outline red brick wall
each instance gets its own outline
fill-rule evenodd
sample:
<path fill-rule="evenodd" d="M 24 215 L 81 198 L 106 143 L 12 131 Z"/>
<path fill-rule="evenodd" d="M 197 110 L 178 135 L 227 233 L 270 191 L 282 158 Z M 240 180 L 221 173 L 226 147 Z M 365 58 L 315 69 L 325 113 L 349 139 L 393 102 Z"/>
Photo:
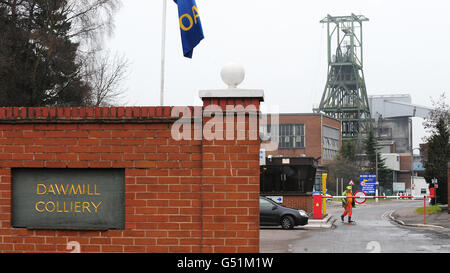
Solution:
<path fill-rule="evenodd" d="M 404 182 L 405 184 L 405 188 L 407 189 L 411 189 L 411 176 L 412 162 L 412 158 L 411 154 L 400 154 L 400 170 L 402 170 L 398 173 L 397 178 L 398 182 Z"/>
<path fill-rule="evenodd" d="M 203 139 L 202 148 L 203 206 L 202 218 L 203 226 L 203 246 L 205 252 L 259 252 L 259 196 L 260 192 L 259 173 L 259 151 L 260 147 L 259 138 L 251 140 L 249 136 L 252 132 L 259 136 L 258 125 L 255 132 L 250 131 L 248 115 L 245 120 L 246 140 L 214 140 L 210 141 Z M 213 104 L 225 109 L 225 105 L 241 105 L 245 107 L 249 105 L 256 105 L 259 110 L 259 101 L 248 99 L 241 100 L 227 99 L 212 99 L 204 101 L 205 106 Z M 220 133 L 223 139 L 226 139 L 226 131 L 232 124 L 226 123 Z M 203 123 L 205 124 L 212 118 L 203 118 Z M 234 135 L 237 136 L 237 126 L 234 124 Z M 233 124 L 239 123 L 236 116 Z"/>
<path fill-rule="evenodd" d="M 276 151 L 268 152 L 267 151 L 267 155 L 282 155 L 286 157 L 298 157 L 304 154 L 308 157 L 321 158 L 319 161 L 319 164 L 324 164 L 328 161 L 323 160 L 322 138 L 321 117 L 322 119 L 322 125 L 327 126 L 338 129 L 341 133 L 341 125 L 340 121 L 334 119 L 329 117 L 318 114 L 281 114 L 279 122 L 281 124 L 305 124 L 305 148 L 301 149 L 280 149 Z"/>
<path fill-rule="evenodd" d="M 249 141 L 234 142 L 224 141 L 186 140 L 176 141 L 171 138 L 171 125 L 177 119 L 170 117 L 171 107 L 120 107 L 116 108 L 0 108 L 0 252 L 67 252 L 67 242 L 79 241 L 82 252 L 259 252 L 259 181 L 258 162 L 259 142 Z M 125 230 L 95 231 L 30 230 L 11 227 L 11 168 L 125 168 Z"/>
<path fill-rule="evenodd" d="M 413 169 L 412 168 L 412 158 L 411 154 L 400 154 L 400 170 L 404 171 Z"/>
<path fill-rule="evenodd" d="M 397 181 L 394 182 L 401 182 L 405 183 L 405 189 L 411 189 L 411 173 L 409 172 L 399 172 L 397 175 Z"/>
<path fill-rule="evenodd" d="M 312 214 L 313 212 L 313 198 L 311 195 L 307 196 L 306 195 L 304 196 L 283 196 L 283 206 L 294 208 L 305 210 L 308 214 Z"/>

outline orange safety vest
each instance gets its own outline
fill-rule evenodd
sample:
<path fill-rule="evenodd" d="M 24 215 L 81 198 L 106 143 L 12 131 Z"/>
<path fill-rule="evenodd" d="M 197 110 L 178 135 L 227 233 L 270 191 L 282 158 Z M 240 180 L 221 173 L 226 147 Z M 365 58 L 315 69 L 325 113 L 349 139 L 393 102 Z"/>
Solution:
<path fill-rule="evenodd" d="M 348 198 L 349 197 L 353 197 L 353 194 L 350 192 L 345 191 L 342 195 L 346 195 L 347 198 L 344 198 L 342 200 L 342 207 L 351 207 L 349 208 L 355 207 L 355 203 L 354 198 Z"/>
<path fill-rule="evenodd" d="M 348 204 L 352 204 L 353 202 L 353 198 L 347 198 L 348 202 Z M 347 197 L 353 197 L 353 194 L 351 192 L 347 192 Z"/>

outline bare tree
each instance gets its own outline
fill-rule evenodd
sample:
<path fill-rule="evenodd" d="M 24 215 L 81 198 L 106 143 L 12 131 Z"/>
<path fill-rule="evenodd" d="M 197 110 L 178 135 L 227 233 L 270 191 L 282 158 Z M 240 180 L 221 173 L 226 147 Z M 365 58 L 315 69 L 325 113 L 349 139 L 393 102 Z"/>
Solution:
<path fill-rule="evenodd" d="M 428 115 L 425 119 L 423 123 L 424 128 L 430 133 L 433 134 L 437 133 L 436 126 L 440 119 L 442 118 L 447 126 L 447 129 L 450 129 L 450 107 L 447 101 L 446 95 L 444 91 L 437 100 L 431 99 L 434 108 Z M 430 137 L 425 137 L 421 140 L 428 142 Z"/>
<path fill-rule="evenodd" d="M 90 104 L 97 106 L 108 106 L 117 104 L 121 100 L 126 89 L 124 86 L 124 82 L 128 76 L 129 61 L 123 56 L 117 55 L 118 54 L 113 55 L 108 51 L 104 52 L 101 52 L 94 55 L 89 60 L 86 67 L 86 77 L 92 88 L 91 102 Z"/>
<path fill-rule="evenodd" d="M 80 63 L 83 63 L 85 81 L 89 83 L 92 89 L 89 105 L 100 106 L 104 106 L 116 104 L 122 99 L 125 89 L 123 83 L 127 76 L 127 71 L 129 67 L 129 62 L 124 56 L 114 55 L 109 51 L 104 51 L 102 45 L 105 37 L 112 35 L 114 28 L 114 16 L 121 5 L 121 0 L 67 0 L 66 11 L 69 14 L 68 19 L 72 25 L 70 37 L 80 43 L 78 58 Z"/>
<path fill-rule="evenodd" d="M 123 87 L 123 82 L 127 77 L 127 72 L 129 65 L 128 60 L 123 56 L 117 54 L 113 55 L 108 51 L 103 50 L 103 46 L 104 38 L 112 35 L 115 26 L 114 21 L 114 16 L 122 4 L 120 0 L 67 0 L 65 10 L 68 14 L 67 19 L 72 25 L 70 38 L 80 43 L 78 61 L 83 64 L 84 70 L 84 80 L 88 82 L 92 89 L 89 105 L 100 106 L 104 106 L 118 103 L 126 89 Z"/>
<path fill-rule="evenodd" d="M 0 0 L 0 99 L 0 105 L 25 105 L 29 106 L 46 105 L 105 105 L 117 102 L 124 89 L 122 83 L 126 76 L 128 62 L 124 57 L 112 56 L 109 52 L 105 53 L 103 44 L 106 37 L 112 35 L 114 28 L 114 17 L 120 6 L 122 0 Z"/>
<path fill-rule="evenodd" d="M 65 4 L 62 8 L 62 13 L 67 15 L 66 21 L 70 23 L 72 26 L 69 36 L 73 39 L 81 43 L 83 47 L 90 47 L 94 44 L 102 42 L 105 35 L 111 35 L 114 29 L 114 16 L 121 4 L 120 0 L 65 0 Z"/>

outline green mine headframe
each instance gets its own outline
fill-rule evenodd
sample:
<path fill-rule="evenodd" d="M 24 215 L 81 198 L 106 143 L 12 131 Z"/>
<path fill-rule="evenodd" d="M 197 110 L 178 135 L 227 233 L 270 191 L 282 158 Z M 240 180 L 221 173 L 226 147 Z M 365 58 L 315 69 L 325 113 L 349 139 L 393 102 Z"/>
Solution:
<path fill-rule="evenodd" d="M 327 24 L 328 62 L 328 78 L 319 108 L 313 110 L 317 112 L 322 112 L 329 116 L 336 118 L 342 121 L 342 134 L 343 140 L 357 139 L 368 131 L 371 121 L 369 102 L 365 83 L 363 69 L 363 36 L 362 23 L 369 20 L 366 16 L 352 14 L 351 16 L 338 16 L 334 17 L 329 15 L 319 22 Z"/>

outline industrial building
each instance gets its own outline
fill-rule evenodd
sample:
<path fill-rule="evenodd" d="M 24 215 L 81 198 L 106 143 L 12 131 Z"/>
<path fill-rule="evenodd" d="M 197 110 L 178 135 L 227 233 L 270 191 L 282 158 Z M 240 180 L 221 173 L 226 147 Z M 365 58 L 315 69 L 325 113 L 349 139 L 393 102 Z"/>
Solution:
<path fill-rule="evenodd" d="M 326 25 L 327 29 L 327 45 L 328 73 L 327 80 L 320 104 L 319 108 L 313 110 L 316 112 L 321 112 L 338 119 L 342 122 L 342 135 L 345 140 L 354 140 L 359 138 L 369 130 L 371 121 L 367 90 L 366 87 L 364 74 L 363 43 L 363 23 L 370 20 L 362 15 L 351 14 L 351 16 L 333 16 L 329 15 L 319 22 Z"/>
<path fill-rule="evenodd" d="M 412 117 L 425 117 L 431 109 L 411 104 L 411 95 L 392 95 L 368 96 L 364 74 L 364 60 L 363 23 L 369 21 L 366 16 L 352 14 L 348 16 L 328 16 L 319 22 L 327 26 L 327 46 L 328 74 L 325 87 L 319 107 L 313 110 L 318 113 L 323 113 L 341 121 L 341 132 L 343 140 L 354 140 L 360 143 L 367 135 L 368 131 L 373 128 L 381 157 L 385 159 L 387 167 L 393 171 L 393 180 L 396 185 L 403 184 L 404 188 L 410 192 L 412 187 L 411 181 L 413 173 L 413 155 L 412 138 L 413 134 Z M 366 165 L 366 158 L 365 154 L 359 154 L 359 159 L 362 165 Z"/>
<path fill-rule="evenodd" d="M 413 136 L 412 117 L 418 117 L 425 118 L 432 109 L 423 106 L 413 105 L 409 94 L 398 94 L 396 95 L 383 95 L 369 96 L 369 103 L 373 121 L 374 131 L 378 144 L 378 150 L 385 161 L 387 167 L 393 171 L 393 179 L 394 183 L 404 183 L 405 192 L 410 193 L 415 187 L 413 182 L 414 178 L 413 176 L 419 174 L 422 170 L 417 162 L 421 160 L 413 156 Z M 417 177 L 415 181 L 420 180 Z"/>
<path fill-rule="evenodd" d="M 278 143 L 278 149 L 273 151 L 266 151 L 266 156 L 279 157 L 312 157 L 318 160 L 319 165 L 323 165 L 335 158 L 342 144 L 341 123 L 339 120 L 320 113 L 287 113 L 285 114 L 279 114 Z M 269 120 L 267 124 L 262 124 L 260 130 L 265 135 L 271 135 L 273 130 L 273 126 Z"/>
<path fill-rule="evenodd" d="M 261 124 L 260 129 L 261 134 L 267 139 L 271 136 L 270 140 L 278 143 L 278 149 L 270 151 L 264 151 L 264 159 L 262 163 L 260 180 L 261 188 L 261 194 L 270 197 L 277 197 L 273 200 L 287 206 L 302 209 L 308 212 L 312 212 L 312 196 L 314 189 L 321 188 L 321 174 L 326 172 L 324 165 L 334 159 L 342 145 L 341 122 L 337 119 L 318 113 L 291 113 L 289 114 L 280 114 L 277 123 L 273 124 L 271 120 L 266 124 Z"/>
<path fill-rule="evenodd" d="M 423 187 L 417 182 L 422 181 L 418 176 L 419 170 L 414 168 L 417 164 L 418 159 L 413 157 L 413 136 L 412 117 L 418 117 L 425 118 L 432 109 L 412 104 L 411 96 L 407 94 L 401 94 L 368 96 L 364 74 L 363 23 L 370 20 L 364 16 L 352 14 L 348 16 L 328 16 L 319 22 L 325 24 L 327 29 L 327 45 L 328 75 L 319 108 L 312 109 L 316 114 L 280 114 L 279 131 L 275 135 L 278 145 L 278 149 L 271 151 L 265 151 L 264 158 L 278 157 L 283 158 L 309 157 L 318 161 L 316 176 L 315 189 L 321 189 L 321 173 L 326 172 L 325 165 L 335 158 L 344 140 L 354 140 L 359 146 L 362 140 L 366 138 L 369 131 L 373 129 L 378 145 L 377 149 L 386 163 L 386 167 L 392 170 L 393 188 L 389 184 L 386 189 L 380 188 L 380 193 L 399 190 L 408 193 Z M 271 124 L 263 124 L 259 130 L 265 135 L 270 135 L 272 131 Z M 361 166 L 367 164 L 366 154 L 358 154 Z M 271 193 L 283 195 L 283 191 L 274 191 L 272 186 Z"/>

